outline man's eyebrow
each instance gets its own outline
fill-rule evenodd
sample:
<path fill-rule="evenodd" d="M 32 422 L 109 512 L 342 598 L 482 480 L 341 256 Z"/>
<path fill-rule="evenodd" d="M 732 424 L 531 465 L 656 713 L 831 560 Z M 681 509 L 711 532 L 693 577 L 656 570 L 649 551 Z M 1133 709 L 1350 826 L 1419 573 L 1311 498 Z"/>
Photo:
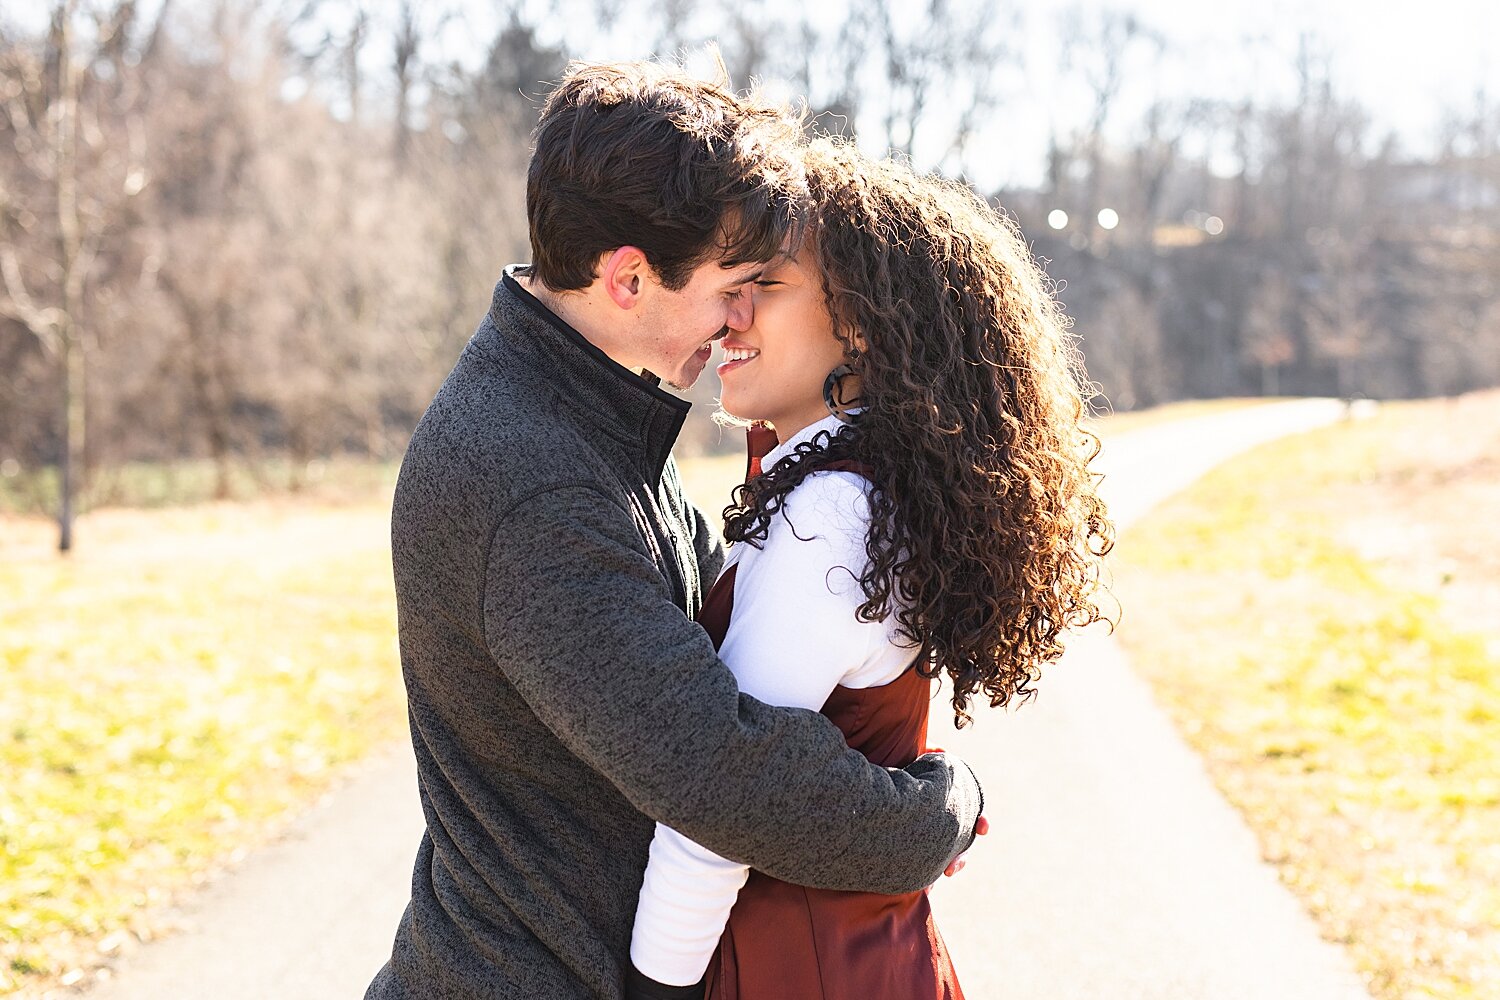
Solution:
<path fill-rule="evenodd" d="M 765 271 L 767 264 L 759 264 L 752 270 L 727 282 L 723 287 L 727 288 L 731 288 L 738 285 L 742 285 L 758 279 Z"/>

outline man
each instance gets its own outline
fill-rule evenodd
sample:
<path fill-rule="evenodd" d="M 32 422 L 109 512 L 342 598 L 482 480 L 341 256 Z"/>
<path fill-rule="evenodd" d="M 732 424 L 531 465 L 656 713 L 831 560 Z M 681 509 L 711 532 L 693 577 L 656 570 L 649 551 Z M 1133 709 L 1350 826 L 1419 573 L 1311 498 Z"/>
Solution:
<path fill-rule="evenodd" d="M 412 437 L 395 494 L 392 533 L 402 659 L 426 830 L 417 853 L 411 901 L 367 998 L 515 998 L 620 1000 L 627 969 L 631 923 L 656 819 L 713 850 L 789 881 L 831 888 L 903 893 L 930 884 L 973 839 L 981 793 L 967 767 L 931 754 L 902 771 L 877 768 L 846 747 L 836 727 L 815 712 L 771 707 L 742 695 L 694 616 L 723 559 L 713 528 L 684 497 L 670 450 L 689 405 L 658 387 L 658 376 L 685 388 L 702 373 L 712 340 L 750 324 L 749 284 L 798 223 L 797 125 L 777 110 L 653 65 L 576 67 L 543 108 L 527 184 L 533 264 L 506 270 L 484 319 Z"/>

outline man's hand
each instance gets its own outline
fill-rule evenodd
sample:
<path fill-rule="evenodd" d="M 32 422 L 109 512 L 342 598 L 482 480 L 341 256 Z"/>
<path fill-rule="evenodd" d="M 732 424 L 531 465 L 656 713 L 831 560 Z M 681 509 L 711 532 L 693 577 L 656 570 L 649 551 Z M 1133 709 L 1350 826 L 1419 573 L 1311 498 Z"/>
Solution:
<path fill-rule="evenodd" d="M 965 867 L 968 849 L 961 854 L 954 858 L 945 869 L 943 875 L 949 877 L 955 875 Z M 975 830 L 976 837 L 987 834 L 989 830 L 989 824 L 986 818 L 981 814 L 976 823 Z M 932 747 L 927 752 L 945 753 L 941 747 Z"/>
<path fill-rule="evenodd" d="M 966 863 L 967 850 L 953 860 L 944 871 L 945 876 L 953 876 L 963 869 Z M 985 817 L 981 815 L 976 824 L 975 831 L 978 836 L 988 834 L 989 824 Z"/>

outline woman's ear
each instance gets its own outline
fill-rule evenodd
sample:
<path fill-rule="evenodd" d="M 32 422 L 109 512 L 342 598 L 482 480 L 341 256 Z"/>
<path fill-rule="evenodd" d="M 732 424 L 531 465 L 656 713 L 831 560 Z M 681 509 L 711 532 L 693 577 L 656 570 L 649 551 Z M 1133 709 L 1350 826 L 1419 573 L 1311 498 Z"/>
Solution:
<path fill-rule="evenodd" d="M 605 256 L 600 269 L 600 279 L 605 293 L 614 304 L 622 309 L 629 310 L 637 307 L 645 290 L 649 273 L 649 264 L 644 253 L 640 248 L 632 246 L 621 246 Z"/>

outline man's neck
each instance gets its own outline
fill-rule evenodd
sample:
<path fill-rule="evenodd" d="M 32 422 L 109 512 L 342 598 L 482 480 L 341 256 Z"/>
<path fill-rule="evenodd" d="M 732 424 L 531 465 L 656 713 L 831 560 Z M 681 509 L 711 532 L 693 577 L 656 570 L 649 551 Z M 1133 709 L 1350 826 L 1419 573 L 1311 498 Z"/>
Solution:
<path fill-rule="evenodd" d="M 610 350 L 610 339 L 601 335 L 592 320 L 583 297 L 555 291 L 530 275 L 514 275 L 515 280 L 544 306 L 608 356 L 637 375 L 644 375 L 643 367 L 632 366 L 619 358 Z"/>

